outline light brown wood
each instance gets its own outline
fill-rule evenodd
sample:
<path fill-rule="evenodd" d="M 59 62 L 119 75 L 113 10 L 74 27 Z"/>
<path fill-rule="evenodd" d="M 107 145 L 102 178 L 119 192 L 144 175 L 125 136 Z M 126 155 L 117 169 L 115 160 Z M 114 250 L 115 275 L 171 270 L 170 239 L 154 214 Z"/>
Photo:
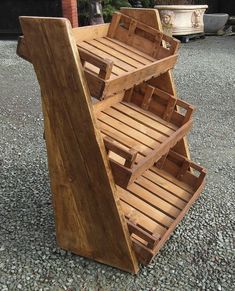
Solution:
<path fill-rule="evenodd" d="M 105 24 L 100 24 L 96 25 L 88 26 L 73 28 L 72 31 L 73 36 L 75 39 L 75 41 L 85 41 L 89 40 L 106 36 L 108 32 L 109 28 L 109 24 L 107 23 Z"/>
<path fill-rule="evenodd" d="M 148 9 L 140 8 L 142 9 L 125 8 L 121 8 L 120 12 L 133 18 L 139 20 L 147 25 L 157 29 L 162 32 L 163 31 L 159 14 L 157 10 L 155 9 Z M 150 84 L 159 88 L 175 96 L 176 96 L 176 90 L 171 69 L 163 74 L 155 78 L 151 79 L 151 80 Z M 174 146 L 174 150 L 179 153 L 190 159 L 190 154 L 186 135 L 185 137 Z"/>
<path fill-rule="evenodd" d="M 99 99 L 107 98 L 118 92 L 132 88 L 134 85 L 151 78 L 163 74 L 175 65 L 177 58 L 178 41 L 163 35 L 163 33 L 158 30 L 124 14 L 116 12 L 113 16 L 110 26 L 105 25 L 97 26 L 88 31 L 87 28 L 75 29 L 73 31 L 79 51 L 81 51 L 83 56 L 82 60 L 84 64 L 90 62 L 99 68 L 103 62 L 109 60 L 113 65 L 108 74 L 105 70 L 97 72 L 97 69 L 89 65 L 84 65 L 84 68 L 88 82 L 91 95 Z M 170 48 L 162 48 L 162 42 L 166 37 Z M 87 53 L 87 60 L 84 52 L 85 50 Z M 97 76 L 97 81 L 94 80 Z"/>
<path fill-rule="evenodd" d="M 20 39 L 17 50 L 18 54 L 33 64 L 41 88 L 48 161 L 55 216 L 57 241 L 60 246 L 75 253 L 134 273 L 138 272 L 138 263 L 147 264 L 155 256 L 202 190 L 205 180 L 205 169 L 189 160 L 185 155 L 187 149 L 183 141 L 192 124 L 192 106 L 176 97 L 172 76 L 169 71 L 175 64 L 178 42 L 162 34 L 158 15 L 155 10 L 145 9 L 124 9 L 124 13 L 115 13 L 111 24 L 73 30 L 67 20 L 58 18 L 44 18 L 24 17 L 20 19 L 24 36 Z M 92 104 L 90 92 L 94 97 L 101 96 L 104 100 Z M 180 143 L 177 151 L 173 150 L 176 143 Z M 140 50 L 141 40 L 143 44 Z"/>
<path fill-rule="evenodd" d="M 19 18 L 27 45 L 30 49 L 30 58 L 34 66 L 41 88 L 44 113 L 46 124 L 45 131 L 51 180 L 56 221 L 57 241 L 61 247 L 83 256 L 89 257 L 101 262 L 132 272 L 137 272 L 138 266 L 130 242 L 127 226 L 116 195 L 116 190 L 108 164 L 104 147 L 100 134 L 96 129 L 96 122 L 92 112 L 91 101 L 80 63 L 78 52 L 73 39 L 69 22 L 64 19 L 53 19 L 25 17 Z M 96 153 L 95 160 L 92 153 Z"/>
<path fill-rule="evenodd" d="M 122 202 L 126 202 L 123 206 L 123 210 L 127 219 L 132 221 L 138 227 L 138 231 L 134 231 L 133 226 L 130 232 L 135 234 L 131 236 L 138 259 L 143 264 L 148 264 L 161 248 L 172 232 L 201 192 L 204 185 L 205 174 L 205 170 L 189 160 L 189 164 L 201 174 L 195 176 L 190 172 L 185 173 L 185 179 L 179 178 L 177 173 L 181 170 L 179 163 L 183 164 L 188 161 L 185 157 L 171 151 L 166 157 L 166 162 L 161 170 L 153 166 L 134 182 L 125 189 L 118 187 L 118 192 Z M 153 236 L 153 230 L 157 235 L 157 239 L 154 244 L 149 245 L 150 238 L 145 236 L 146 232 Z M 194 179 L 188 179 L 188 175 L 194 177 Z M 168 161 L 171 161 L 171 167 L 169 167 Z"/>
<path fill-rule="evenodd" d="M 188 104 L 161 90 L 155 87 L 150 86 L 147 84 L 141 84 L 133 89 L 128 98 L 130 102 L 125 102 L 116 96 L 106 99 L 114 101 L 101 101 L 101 104 L 106 104 L 106 106 L 100 106 L 101 110 L 96 111 L 96 115 L 98 122 L 99 128 L 101 132 L 114 140 L 117 146 L 122 147 L 122 144 L 129 149 L 137 151 L 138 155 L 136 155 L 133 163 L 131 163 L 131 172 L 126 170 L 126 179 L 124 180 L 123 177 L 119 178 L 120 174 L 124 171 L 125 164 L 118 159 L 114 158 L 116 171 L 114 174 L 116 183 L 121 186 L 125 186 L 124 181 L 129 184 L 133 183 L 135 180 L 154 164 L 164 155 L 188 132 L 192 124 L 192 107 Z M 168 104 L 172 105 L 172 100 L 175 105 L 180 104 L 186 111 L 185 117 L 176 111 L 174 105 L 169 115 L 169 108 Z M 188 109 L 190 112 L 190 118 L 187 114 Z M 148 110 L 143 109 L 143 103 Z M 118 154 L 117 149 L 114 153 Z M 122 158 L 125 156 L 119 154 Z M 119 173 L 117 176 L 117 170 Z M 130 180 L 127 179 L 128 176 Z"/>

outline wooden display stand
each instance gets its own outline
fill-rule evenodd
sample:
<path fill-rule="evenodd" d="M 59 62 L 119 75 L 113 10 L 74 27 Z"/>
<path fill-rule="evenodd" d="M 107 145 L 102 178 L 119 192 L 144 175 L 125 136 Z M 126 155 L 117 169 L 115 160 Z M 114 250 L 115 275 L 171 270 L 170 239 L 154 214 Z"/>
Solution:
<path fill-rule="evenodd" d="M 192 124 L 192 106 L 178 99 L 175 94 L 170 71 L 175 62 L 177 42 L 163 35 L 159 26 L 159 17 L 155 10 L 146 10 L 124 9 L 114 17 L 110 25 L 72 29 L 68 19 L 57 18 L 21 17 L 20 21 L 24 37 L 20 39 L 17 51 L 19 55 L 33 64 L 41 89 L 49 170 L 55 216 L 57 241 L 60 247 L 75 253 L 130 272 L 137 273 L 140 263 L 147 264 L 156 254 L 202 190 L 204 184 L 205 170 L 188 159 L 186 145 L 183 139 Z M 124 37 L 118 38 L 117 29 L 126 35 L 130 35 L 131 41 Z M 128 64 L 141 61 L 143 65 L 130 69 Z M 144 44 L 141 49 L 135 42 L 140 40 L 148 44 L 149 52 Z M 93 96 L 101 100 L 92 104 L 91 91 Z M 184 114 L 178 111 L 176 107 L 183 107 Z M 125 68 L 119 65 L 117 60 L 126 64 Z M 126 47 L 125 54 L 121 47 Z"/>

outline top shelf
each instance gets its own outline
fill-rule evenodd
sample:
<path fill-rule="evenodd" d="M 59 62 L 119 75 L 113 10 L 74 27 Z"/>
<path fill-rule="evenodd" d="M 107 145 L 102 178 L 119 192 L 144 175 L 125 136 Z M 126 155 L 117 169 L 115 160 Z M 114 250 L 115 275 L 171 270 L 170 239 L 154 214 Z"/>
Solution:
<path fill-rule="evenodd" d="M 177 52 L 179 41 L 163 34 L 159 31 L 148 26 L 130 17 L 120 13 L 115 13 L 113 17 L 110 26 L 109 24 L 78 28 L 73 30 L 80 56 L 83 64 L 91 95 L 99 99 L 104 99 L 112 95 L 121 91 L 130 89 L 135 85 L 164 73 L 175 66 L 177 58 Z"/>

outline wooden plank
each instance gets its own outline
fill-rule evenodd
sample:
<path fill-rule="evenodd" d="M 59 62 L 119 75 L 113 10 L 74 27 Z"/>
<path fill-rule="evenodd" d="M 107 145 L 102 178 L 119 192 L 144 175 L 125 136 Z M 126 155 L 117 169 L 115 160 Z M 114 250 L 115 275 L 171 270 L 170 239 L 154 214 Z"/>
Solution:
<path fill-rule="evenodd" d="M 127 203 L 125 201 L 121 200 L 121 206 L 124 213 L 127 218 L 135 224 L 142 228 L 151 234 L 158 233 L 162 236 L 166 231 L 166 228 L 163 227 L 158 224 L 153 220 L 142 213 L 136 209 L 131 206 Z"/>
<path fill-rule="evenodd" d="M 96 129 L 96 125 L 91 106 L 91 97 L 88 91 L 75 42 L 72 36 L 71 26 L 68 20 L 57 18 L 45 18 L 21 17 L 20 21 L 23 33 L 30 49 L 30 55 L 41 87 L 44 116 L 47 120 L 45 131 L 52 187 L 56 221 L 57 242 L 62 248 L 130 272 L 137 272 L 138 264 L 131 247 L 129 235 L 124 216 L 122 212 L 100 134 Z M 95 160 L 91 153 L 96 153 Z"/>
<path fill-rule="evenodd" d="M 139 9 L 127 8 L 121 8 L 120 12 L 144 23 L 148 25 L 161 31 L 163 31 L 162 28 L 160 16 L 157 9 L 147 9 L 143 8 Z M 171 70 L 170 70 L 157 77 L 151 79 L 151 85 L 155 86 L 175 96 L 176 96 L 176 90 L 174 81 Z M 178 144 L 174 146 L 174 150 L 183 155 L 189 159 L 190 159 L 189 147 L 188 146 L 187 137 L 185 137 L 177 143 Z"/>
<path fill-rule="evenodd" d="M 134 66 L 130 65 L 119 59 L 115 57 L 110 55 L 104 51 L 99 49 L 87 42 L 80 42 L 82 43 L 77 43 L 78 47 L 84 49 L 97 56 L 104 59 L 109 59 L 109 60 L 114 62 L 114 64 L 125 72 L 133 71 L 135 68 Z M 115 91 L 114 93 L 116 93 Z"/>
<path fill-rule="evenodd" d="M 86 78 L 87 83 L 89 83 L 89 89 L 91 96 L 98 98 L 101 96 L 105 85 L 105 81 L 98 76 L 94 73 L 90 71 L 86 70 L 84 70 L 85 80 Z"/>
<path fill-rule="evenodd" d="M 170 226 L 173 221 L 173 219 L 144 201 L 140 198 L 139 198 L 130 192 L 118 187 L 118 189 L 119 197 L 124 201 L 136 209 L 137 209 L 142 213 L 149 217 L 166 228 L 170 227 Z"/>
<path fill-rule="evenodd" d="M 204 181 L 202 181 L 202 183 L 198 189 L 194 194 L 190 200 L 187 204 L 186 206 L 177 217 L 174 221 L 170 227 L 165 233 L 160 241 L 157 245 L 155 249 L 154 250 L 155 255 L 161 248 L 179 223 L 183 218 L 188 211 L 192 205 L 196 200 L 200 194 L 202 190 L 204 187 Z"/>
<path fill-rule="evenodd" d="M 135 85 L 147 80 L 155 76 L 157 76 L 164 73 L 170 69 L 174 67 L 175 64 L 177 59 L 177 55 L 173 55 L 161 60 L 156 61 L 151 64 L 145 66 L 141 68 L 133 70 L 132 74 L 126 73 L 119 77 L 112 79 L 107 85 L 104 91 L 104 98 L 106 98 L 114 93 L 116 93 L 124 89 L 126 90 L 130 88 Z"/>
<path fill-rule="evenodd" d="M 116 32 L 117 27 L 118 27 L 121 16 L 121 14 L 119 13 L 114 13 L 112 19 L 112 21 L 111 21 L 107 35 L 108 37 L 113 38 L 114 38 L 114 36 Z"/>
<path fill-rule="evenodd" d="M 126 148 L 121 145 L 113 140 L 113 139 L 106 137 L 102 140 L 104 140 L 105 148 L 106 146 L 107 151 L 111 151 L 124 158 L 126 161 L 124 165 L 126 167 L 127 167 L 131 168 L 136 159 L 137 155 L 137 151 L 133 150 L 134 149 L 126 150 Z"/>
<path fill-rule="evenodd" d="M 152 168 L 151 166 L 151 171 L 155 172 L 158 175 L 163 178 L 167 181 L 171 182 L 172 184 L 177 186 L 191 194 L 193 193 L 193 187 L 188 184 L 182 181 L 180 181 L 170 173 L 164 170 L 161 170 L 154 166 Z"/>
<path fill-rule="evenodd" d="M 76 42 L 80 41 L 79 42 L 96 38 L 104 37 L 108 35 L 107 34 L 109 29 L 109 23 L 105 24 L 103 24 L 88 26 L 81 27 L 75 28 L 72 29 L 72 33 L 74 38 L 75 38 Z"/>
<path fill-rule="evenodd" d="M 110 106 L 115 104 L 121 102 L 124 96 L 124 92 L 121 93 L 117 94 L 116 94 L 107 99 L 100 101 L 95 104 L 94 103 L 93 109 L 96 116 L 98 116 L 99 112 L 105 110 L 110 107 Z"/>
<path fill-rule="evenodd" d="M 159 144 L 157 141 L 140 132 L 139 131 L 134 129 L 110 116 L 102 112 L 101 111 L 98 117 L 98 120 L 111 126 L 117 130 L 145 145 L 152 149 L 155 149 Z"/>
<path fill-rule="evenodd" d="M 101 72 L 101 76 L 99 72 L 99 77 L 100 77 L 106 80 L 107 79 L 109 79 L 112 71 L 113 63 L 113 62 L 109 60 L 101 59 L 90 53 L 82 49 L 80 49 L 79 52 L 80 57 L 83 62 L 85 62 L 85 61 L 99 68 Z"/>
<path fill-rule="evenodd" d="M 139 241 L 139 237 L 132 235 L 131 240 L 132 238 L 133 247 L 139 262 L 140 263 L 144 265 L 147 265 L 151 260 L 154 256 L 155 253 L 150 249 L 143 244 L 143 243 Z"/>
<path fill-rule="evenodd" d="M 108 37 L 104 37 L 104 39 L 106 39 L 113 43 L 114 43 L 123 48 L 136 54 L 137 55 L 142 57 L 150 61 L 151 62 L 156 61 L 156 59 L 143 52 L 138 50 L 139 49 L 133 48 L 133 47 L 122 42 L 115 39 L 110 38 Z"/>
<path fill-rule="evenodd" d="M 131 235 L 131 237 L 135 237 L 142 241 L 148 248 L 153 249 L 156 245 L 160 238 L 159 234 L 158 236 L 154 236 L 148 233 L 136 225 L 131 222 L 127 219 L 127 223 L 129 231 Z"/>
<path fill-rule="evenodd" d="M 154 125 L 157 127 L 161 126 L 161 130 L 159 127 L 159 131 L 163 132 L 164 134 L 168 136 L 178 129 L 178 126 L 177 126 L 172 123 L 168 122 L 164 120 L 160 117 L 153 113 L 149 111 L 144 110 L 137 106 L 133 103 L 126 103 L 122 102 L 122 104 L 134 110 L 135 114 L 139 117 L 141 116 L 141 120 L 144 118 L 144 121 L 149 123 L 149 122 L 153 123 L 155 121 Z M 140 113 L 142 115 L 137 114 L 136 112 Z M 155 124 L 158 123 L 159 125 Z M 143 117 L 144 115 L 145 117 Z"/>
<path fill-rule="evenodd" d="M 153 129 L 158 131 L 166 136 L 169 136 L 175 132 L 176 131 L 166 126 L 167 123 L 166 123 L 160 118 L 159 117 L 152 114 L 152 115 L 138 107 L 133 104 L 129 104 L 125 102 L 122 102 L 122 103 L 114 105 L 112 107 L 129 116 L 135 120 Z"/>
<path fill-rule="evenodd" d="M 164 215 L 166 215 L 166 219 L 168 219 L 167 216 L 169 216 L 169 218 L 176 218 L 180 211 L 179 209 L 173 206 L 167 202 L 163 200 L 147 189 L 146 189 L 142 186 L 136 183 L 131 183 L 133 184 L 128 185 L 127 190 L 129 191 L 140 198 L 141 199 L 149 204 L 162 212 L 163 212 Z"/>
<path fill-rule="evenodd" d="M 185 201 L 188 202 L 191 197 L 191 194 L 187 191 L 176 185 L 170 181 L 165 179 L 159 175 L 158 175 L 151 169 L 145 172 L 144 172 L 143 176 L 149 179 L 159 186 L 173 194 L 179 197 Z"/>
<path fill-rule="evenodd" d="M 139 54 L 139 52 L 137 49 L 136 52 L 132 52 L 134 51 L 128 49 L 127 47 L 125 48 L 117 42 L 111 41 L 110 39 L 106 38 L 100 38 L 95 40 L 99 41 L 98 42 L 102 43 L 111 48 L 117 51 L 118 52 L 125 54 L 130 58 L 134 60 L 139 62 L 140 64 L 145 65 L 149 64 L 151 61 L 148 59 Z M 154 58 L 153 60 L 155 61 Z"/>
<path fill-rule="evenodd" d="M 186 206 L 186 202 L 182 200 L 178 197 L 174 195 L 166 190 L 160 187 L 152 181 L 148 179 L 148 175 L 143 174 L 142 176 L 136 179 L 135 183 L 136 183 L 142 186 L 146 189 L 147 189 L 165 201 L 180 209 L 181 209 Z"/>
<path fill-rule="evenodd" d="M 123 53 L 121 53 L 108 46 L 97 40 L 90 40 L 89 43 L 90 44 L 95 47 L 103 51 L 108 53 L 110 55 L 118 59 L 123 61 L 128 64 L 136 68 L 143 67 L 143 65 L 142 63 L 138 61 L 128 57 L 127 54 Z"/>
<path fill-rule="evenodd" d="M 142 102 L 141 107 L 142 108 L 145 110 L 148 110 L 149 105 L 152 99 L 153 94 L 155 89 L 153 88 L 155 87 L 147 86 L 145 92 L 145 94 L 144 94 Z"/>
<path fill-rule="evenodd" d="M 165 141 L 156 148 L 145 158 L 141 160 L 138 164 L 133 167 L 133 174 L 129 183 L 131 183 L 138 177 L 147 169 L 148 169 L 155 163 L 165 154 L 181 139 L 182 139 L 192 126 L 192 120 L 191 120 L 180 128 Z"/>
<path fill-rule="evenodd" d="M 105 110 L 105 113 L 124 123 L 137 130 L 152 138 L 160 143 L 164 141 L 166 138 L 167 137 L 149 127 L 141 123 L 126 115 L 121 112 L 116 110 L 113 108 L 109 108 Z M 111 98 L 109 98 L 105 100 L 109 100 Z"/>
<path fill-rule="evenodd" d="M 121 132 L 116 129 L 115 129 L 109 125 L 105 124 L 98 120 L 98 125 L 101 132 L 117 141 L 126 146 L 129 148 L 131 147 L 132 148 L 136 150 L 141 154 L 144 156 L 146 156 L 152 151 L 150 148 L 134 139 Z"/>
<path fill-rule="evenodd" d="M 124 14 L 121 14 L 117 12 L 115 14 L 119 15 L 118 21 L 119 23 L 115 23 L 115 28 L 115 32 L 112 33 L 112 38 L 113 38 L 117 39 L 134 47 L 150 55 L 153 55 L 153 52 L 157 43 L 160 45 L 160 41 L 162 37 L 162 33 L 159 31 L 149 26 L 148 26 L 141 22 L 129 17 Z M 129 23 L 129 27 L 128 30 L 119 24 L 123 21 Z M 114 27 L 114 25 L 110 25 Z"/>

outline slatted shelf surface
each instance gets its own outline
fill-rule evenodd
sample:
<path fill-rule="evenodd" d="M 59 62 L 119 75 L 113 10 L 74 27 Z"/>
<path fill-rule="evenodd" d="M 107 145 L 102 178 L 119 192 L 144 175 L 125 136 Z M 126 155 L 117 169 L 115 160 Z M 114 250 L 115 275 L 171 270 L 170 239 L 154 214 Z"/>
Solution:
<path fill-rule="evenodd" d="M 137 251 L 137 255 L 142 263 L 149 263 L 149 261 L 157 252 L 162 244 L 162 240 L 166 240 L 175 226 L 182 218 L 188 207 L 192 204 L 192 200 L 195 200 L 199 194 L 201 185 L 197 189 L 192 185 L 181 180 L 173 175 L 167 169 L 160 169 L 153 165 L 150 169 L 145 171 L 142 176 L 136 179 L 135 182 L 130 185 L 125 189 L 117 186 L 119 197 L 121 201 L 121 206 L 127 220 L 132 222 L 139 228 L 153 236 L 157 237 L 156 244 L 153 248 L 149 248 L 149 256 L 145 255 L 141 256 L 141 244 L 146 252 L 146 245 L 149 243 L 135 234 L 131 236 L 134 241 L 138 240 L 139 244 Z M 204 184 L 204 179 L 202 179 L 200 184 Z M 175 163 L 174 167 L 178 169 Z"/>
<path fill-rule="evenodd" d="M 136 105 L 125 102 L 119 102 L 121 103 L 116 103 L 100 112 L 97 117 L 99 127 L 103 135 L 109 136 L 111 138 L 121 145 L 125 146 L 129 149 L 134 149 L 138 151 L 138 155 L 136 161 L 137 165 L 141 160 L 149 155 L 173 134 L 177 131 L 178 127 L 173 124 L 166 122 L 162 119 L 136 106 Z"/>
<path fill-rule="evenodd" d="M 114 64 L 112 68 L 112 73 L 110 79 L 114 78 L 133 71 L 137 69 L 143 68 L 147 65 L 157 60 L 150 56 L 135 49 L 128 45 L 124 44 L 119 41 L 112 39 L 108 37 L 102 37 L 96 39 L 83 41 L 77 43 L 78 47 L 83 49 L 97 56 L 101 59 L 107 59 L 112 60 Z M 87 68 L 94 73 L 98 75 L 98 68 L 86 62 L 86 68 Z"/>

